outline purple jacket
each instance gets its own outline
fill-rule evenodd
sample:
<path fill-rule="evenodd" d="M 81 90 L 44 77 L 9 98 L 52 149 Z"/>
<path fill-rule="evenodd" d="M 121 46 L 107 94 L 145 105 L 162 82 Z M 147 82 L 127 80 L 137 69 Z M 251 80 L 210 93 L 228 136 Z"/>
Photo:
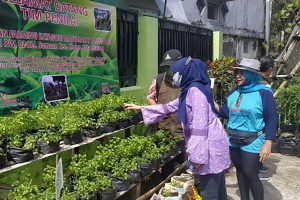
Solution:
<path fill-rule="evenodd" d="M 204 94 L 198 89 L 194 87 L 189 89 L 186 99 L 186 109 L 189 124 L 182 124 L 187 150 L 188 160 L 193 163 L 203 164 L 199 172 L 194 172 L 201 175 L 219 173 L 230 167 L 229 142 L 226 133 L 220 121 L 213 112 Z M 177 99 L 166 104 L 161 104 L 150 106 L 143 106 L 141 110 L 143 115 L 144 123 L 147 124 L 154 124 L 170 114 L 178 111 L 178 106 L 179 100 Z"/>

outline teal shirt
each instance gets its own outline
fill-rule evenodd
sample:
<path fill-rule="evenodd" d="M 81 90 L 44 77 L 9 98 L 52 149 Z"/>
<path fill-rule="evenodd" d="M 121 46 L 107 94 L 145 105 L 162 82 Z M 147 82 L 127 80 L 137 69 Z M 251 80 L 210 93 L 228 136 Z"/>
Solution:
<path fill-rule="evenodd" d="M 228 129 L 240 130 L 242 131 L 257 132 L 263 129 L 265 126 L 263 111 L 263 105 L 261 96 L 259 91 L 248 93 L 243 93 L 239 106 L 236 105 L 239 95 L 239 91 L 235 91 L 227 98 L 227 106 L 229 113 Z M 254 153 L 258 153 L 260 152 L 265 141 L 265 134 L 262 134 L 254 141 L 250 144 L 245 146 L 241 146 L 234 143 L 230 142 L 230 146 L 235 147 L 240 147 L 244 151 Z"/>

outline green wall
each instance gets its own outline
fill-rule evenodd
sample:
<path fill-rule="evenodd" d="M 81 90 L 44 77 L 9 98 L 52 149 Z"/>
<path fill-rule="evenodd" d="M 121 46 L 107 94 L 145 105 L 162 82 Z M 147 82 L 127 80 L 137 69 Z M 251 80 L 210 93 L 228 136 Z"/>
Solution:
<path fill-rule="evenodd" d="M 219 31 L 214 31 L 213 34 L 213 60 L 220 59 L 222 58 L 223 54 L 223 33 Z"/>
<path fill-rule="evenodd" d="M 146 96 L 148 92 L 148 89 L 152 81 L 156 76 L 158 72 L 158 21 L 156 18 L 146 17 L 139 17 L 138 24 L 139 28 L 138 45 L 138 76 L 137 85 L 143 88 L 144 95 Z"/>
<path fill-rule="evenodd" d="M 138 38 L 138 63 L 137 82 L 137 86 L 133 87 L 123 88 L 121 89 L 121 93 L 130 94 L 134 96 L 142 103 L 146 103 L 146 98 L 148 91 L 148 89 L 153 79 L 157 76 L 158 72 L 158 22 L 157 18 L 150 17 L 146 16 L 143 16 L 138 18 L 138 29 L 139 33 Z"/>

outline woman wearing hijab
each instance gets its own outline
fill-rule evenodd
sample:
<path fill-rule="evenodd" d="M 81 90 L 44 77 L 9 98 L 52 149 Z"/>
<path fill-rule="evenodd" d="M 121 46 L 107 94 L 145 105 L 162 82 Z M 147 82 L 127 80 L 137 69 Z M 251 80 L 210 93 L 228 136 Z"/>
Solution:
<path fill-rule="evenodd" d="M 270 158 L 272 142 L 275 138 L 278 124 L 278 117 L 275 100 L 272 93 L 271 89 L 260 82 L 261 78 L 260 72 L 260 61 L 253 59 L 242 59 L 242 60 L 238 67 L 234 67 L 236 86 L 227 98 L 227 104 L 225 108 L 218 109 L 220 108 L 216 104 L 216 109 L 223 117 L 228 118 L 228 122 L 227 126 L 230 145 L 230 153 L 231 159 L 236 169 L 236 173 L 241 197 L 241 200 L 249 200 L 249 191 L 251 190 L 254 200 L 263 200 L 264 198 L 263 186 L 258 176 L 261 163 Z"/>
<path fill-rule="evenodd" d="M 227 195 L 225 185 L 225 181 L 224 170 L 230 166 L 229 144 L 227 136 L 219 119 L 216 117 L 212 93 L 210 89 L 210 80 L 207 72 L 208 68 L 200 59 L 193 59 L 189 57 L 181 59 L 171 66 L 173 74 L 173 84 L 181 89 L 181 93 L 178 99 L 166 104 L 160 104 L 148 106 L 139 106 L 132 104 L 127 104 L 124 106 L 128 109 L 141 110 L 143 115 L 144 123 L 149 124 L 155 123 L 173 113 L 177 113 L 183 129 L 187 149 L 186 151 L 189 161 L 192 165 L 194 173 L 199 181 L 197 188 L 201 196 L 205 200 L 227 200 Z"/>

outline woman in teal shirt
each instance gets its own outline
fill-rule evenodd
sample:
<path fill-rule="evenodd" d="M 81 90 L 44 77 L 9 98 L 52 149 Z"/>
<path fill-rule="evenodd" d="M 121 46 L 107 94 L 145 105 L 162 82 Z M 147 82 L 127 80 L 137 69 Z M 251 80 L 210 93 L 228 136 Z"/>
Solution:
<path fill-rule="evenodd" d="M 260 63 L 258 60 L 250 59 L 243 59 L 238 67 L 234 67 L 236 85 L 237 87 L 231 91 L 227 99 L 227 105 L 224 107 L 219 109 L 219 105 L 215 105 L 221 117 L 228 118 L 228 122 L 227 126 L 230 143 L 230 153 L 231 159 L 235 167 L 241 196 L 241 200 L 249 200 L 250 189 L 255 200 L 264 200 L 263 186 L 258 176 L 261 163 L 270 158 L 272 142 L 275 138 L 278 124 L 278 117 L 275 100 L 271 90 L 263 84 L 260 83 L 261 77 L 259 72 L 260 68 Z"/>

